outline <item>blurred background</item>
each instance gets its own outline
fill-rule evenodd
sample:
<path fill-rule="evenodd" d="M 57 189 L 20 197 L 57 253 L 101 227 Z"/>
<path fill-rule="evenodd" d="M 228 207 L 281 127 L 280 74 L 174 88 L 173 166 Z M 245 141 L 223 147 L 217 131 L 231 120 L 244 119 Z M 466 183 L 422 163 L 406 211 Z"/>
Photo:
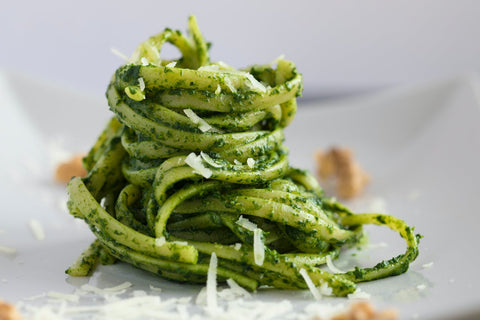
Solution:
<path fill-rule="evenodd" d="M 123 61 L 110 52 L 113 47 L 129 56 L 138 44 L 166 27 L 186 31 L 188 14 L 195 14 L 206 39 L 213 43 L 211 54 L 212 60 L 222 60 L 237 67 L 269 62 L 282 54 L 295 62 L 304 76 L 305 86 L 304 99 L 327 98 L 372 91 L 401 84 L 426 81 L 480 70 L 480 1 L 466 0 L 385 1 L 381 0 L 363 1 L 197 1 L 193 0 L 179 1 L 95 1 L 91 0 L 77 1 L 46 0 L 42 1 L 3 1 L 0 13 L 0 69 L 27 75 L 95 96 L 103 96 L 109 77 Z M 178 54 L 173 50 L 163 55 L 174 57 Z"/>

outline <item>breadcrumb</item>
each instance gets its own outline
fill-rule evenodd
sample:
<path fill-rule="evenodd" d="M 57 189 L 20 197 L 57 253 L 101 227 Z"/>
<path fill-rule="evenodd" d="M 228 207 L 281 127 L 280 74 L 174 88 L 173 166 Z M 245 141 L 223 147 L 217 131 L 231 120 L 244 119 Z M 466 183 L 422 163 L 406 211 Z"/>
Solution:
<path fill-rule="evenodd" d="M 83 154 L 77 154 L 72 157 L 68 160 L 59 164 L 56 169 L 55 176 L 55 181 L 62 183 L 68 183 L 72 177 L 85 177 L 87 174 L 87 172 L 83 166 L 82 162 Z"/>
<path fill-rule="evenodd" d="M 319 150 L 315 153 L 315 157 L 318 169 L 317 174 L 324 183 L 331 183 L 335 189 L 335 193 L 340 197 L 346 199 L 353 198 L 362 192 L 368 183 L 370 179 L 368 175 L 362 167 L 354 160 L 353 153 L 349 148 L 334 147 L 324 152 Z"/>
<path fill-rule="evenodd" d="M 20 320 L 22 319 L 19 313 L 16 308 L 12 305 L 0 300 L 0 320 Z"/>

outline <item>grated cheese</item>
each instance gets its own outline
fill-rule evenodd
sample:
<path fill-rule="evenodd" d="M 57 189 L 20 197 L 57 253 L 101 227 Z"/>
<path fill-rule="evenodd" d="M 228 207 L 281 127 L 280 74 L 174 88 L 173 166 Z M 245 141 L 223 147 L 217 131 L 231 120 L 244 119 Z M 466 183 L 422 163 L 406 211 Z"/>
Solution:
<path fill-rule="evenodd" d="M 235 87 L 233 85 L 230 78 L 226 77 L 228 78 L 224 78 L 225 85 L 227 86 L 232 93 L 236 93 L 237 91 Z"/>
<path fill-rule="evenodd" d="M 68 294 L 59 292 L 51 291 L 50 291 L 45 295 L 49 298 L 57 299 L 72 302 L 78 302 L 80 298 L 80 296 L 78 295 Z"/>
<path fill-rule="evenodd" d="M 142 65 L 143 66 L 147 66 L 149 65 L 149 61 L 144 57 L 142 57 L 140 61 L 141 61 Z"/>
<path fill-rule="evenodd" d="M 204 160 L 210 165 L 217 168 L 223 167 L 223 165 L 216 162 L 206 153 L 205 154 L 202 150 L 200 153 L 200 154 L 203 159 Z"/>
<path fill-rule="evenodd" d="M 198 294 L 196 298 L 195 303 L 198 305 L 205 305 L 206 303 L 206 287 L 203 287 Z"/>
<path fill-rule="evenodd" d="M 188 242 L 186 241 L 173 241 L 172 243 L 180 245 L 188 245 Z"/>
<path fill-rule="evenodd" d="M 318 289 L 322 295 L 323 296 L 331 296 L 333 293 L 333 291 L 331 287 L 330 288 L 327 282 L 323 282 L 318 288 Z"/>
<path fill-rule="evenodd" d="M 210 125 L 204 120 L 197 115 L 193 110 L 189 109 L 183 109 L 183 111 L 186 115 L 194 124 L 198 125 L 198 129 L 202 131 L 202 132 L 206 132 L 212 129 L 212 126 Z"/>
<path fill-rule="evenodd" d="M 157 292 L 161 292 L 162 290 L 162 288 L 156 287 L 150 284 L 149 287 L 151 291 Z"/>
<path fill-rule="evenodd" d="M 239 297 L 250 298 L 251 296 L 251 294 L 246 290 L 235 282 L 233 279 L 230 278 L 226 280 L 226 281 L 234 296 Z"/>
<path fill-rule="evenodd" d="M 145 83 L 143 77 L 139 77 L 138 79 L 139 87 L 141 91 L 144 91 L 145 87 Z"/>
<path fill-rule="evenodd" d="M 416 288 L 420 291 L 424 290 L 425 288 L 426 290 L 426 285 L 424 284 L 419 284 L 421 285 L 417 285 Z"/>
<path fill-rule="evenodd" d="M 262 230 L 258 228 L 254 229 L 253 245 L 254 253 L 254 260 L 256 265 L 262 266 L 264 261 L 265 255 L 265 247 L 264 243 L 262 239 Z"/>
<path fill-rule="evenodd" d="M 244 219 L 242 215 L 241 214 L 239 218 L 236 222 L 236 224 L 237 224 L 248 230 L 253 232 L 257 229 L 257 225 L 254 223 L 245 218 Z"/>
<path fill-rule="evenodd" d="M 29 221 L 29 225 L 32 232 L 34 236 L 37 240 L 44 240 L 45 238 L 45 234 L 43 228 L 41 224 L 38 220 L 34 219 L 32 219 Z"/>
<path fill-rule="evenodd" d="M 7 247 L 3 246 L 0 246 L 0 253 L 9 254 L 14 254 L 18 251 L 14 248 Z"/>
<path fill-rule="evenodd" d="M 190 303 L 190 302 L 192 299 L 192 297 L 182 297 L 177 299 L 176 298 L 176 303 L 182 304 L 186 304 Z"/>
<path fill-rule="evenodd" d="M 212 171 L 204 166 L 202 162 L 201 156 L 198 156 L 193 152 L 186 157 L 185 162 L 188 165 L 193 169 L 194 169 L 194 172 L 201 175 L 207 179 L 211 177 L 213 173 Z"/>
<path fill-rule="evenodd" d="M 237 251 L 241 249 L 242 245 L 241 243 L 235 243 L 233 246 L 236 251 L 237 249 Z"/>
<path fill-rule="evenodd" d="M 249 158 L 248 157 L 247 162 L 248 167 L 253 168 L 255 164 L 255 160 L 253 158 Z"/>
<path fill-rule="evenodd" d="M 422 267 L 426 269 L 429 268 L 431 268 L 432 267 L 434 263 L 432 262 L 428 262 L 430 263 L 423 264 Z"/>
<path fill-rule="evenodd" d="M 161 319 L 186 320 L 229 319 L 235 320 L 272 319 L 314 319 L 320 317 L 325 320 L 333 317 L 346 309 L 343 304 L 333 304 L 313 302 L 300 309 L 293 307 L 292 302 L 288 300 L 268 302 L 252 298 L 251 294 L 231 279 L 227 280 L 228 287 L 217 292 L 215 279 L 214 295 L 221 303 L 214 309 L 207 307 L 201 310 L 193 304 L 191 295 L 177 298 L 171 298 L 164 300 L 159 295 L 146 295 L 144 291 L 138 290 L 133 291 L 130 297 L 117 298 L 112 300 L 104 296 L 97 297 L 93 296 L 87 302 L 82 294 L 78 296 L 82 301 L 51 301 L 51 300 L 33 304 L 19 302 L 17 306 L 25 319 L 36 320 L 66 320 L 90 318 L 100 320 Z M 197 297 L 196 305 L 206 305 L 207 287 L 203 287 Z M 64 298 L 70 296 L 59 293 L 49 293 L 53 297 Z M 311 280 L 306 271 L 302 268 L 304 274 Z M 43 298 L 50 298 L 43 293 Z"/>
<path fill-rule="evenodd" d="M 330 270 L 330 271 L 334 273 L 341 274 L 345 273 L 345 271 L 343 271 L 337 268 L 333 263 L 330 255 L 329 254 L 326 258 L 326 262 L 327 266 Z"/>
<path fill-rule="evenodd" d="M 132 296 L 135 297 L 142 297 L 147 296 L 147 293 L 145 291 L 141 290 L 135 290 L 132 292 Z"/>
<path fill-rule="evenodd" d="M 175 61 L 173 61 L 169 63 L 165 66 L 171 68 L 172 68 L 176 66 L 177 62 Z"/>
<path fill-rule="evenodd" d="M 251 85 L 251 87 L 257 91 L 262 92 L 260 93 L 264 93 L 266 92 L 266 88 L 264 85 L 254 78 L 252 74 L 248 73 L 247 72 L 246 76 L 249 81 L 250 81 Z"/>
<path fill-rule="evenodd" d="M 363 291 L 359 288 L 357 288 L 355 292 L 347 295 L 348 299 L 353 299 L 366 300 L 370 299 L 371 295 Z"/>
<path fill-rule="evenodd" d="M 215 93 L 217 96 L 220 95 L 221 91 L 221 89 L 220 85 L 217 85 L 217 90 L 216 88 Z"/>
<path fill-rule="evenodd" d="M 117 49 L 112 47 L 111 50 L 112 53 L 123 60 L 128 61 L 129 59 L 128 57 Z"/>
<path fill-rule="evenodd" d="M 219 66 L 214 64 L 210 64 L 212 65 L 203 66 L 198 68 L 197 70 L 200 71 L 209 71 L 213 72 L 215 71 L 219 71 Z"/>
<path fill-rule="evenodd" d="M 233 160 L 233 161 L 235 165 L 242 165 L 242 163 L 236 159 Z"/>
<path fill-rule="evenodd" d="M 163 236 L 159 238 L 155 238 L 155 244 L 158 248 L 159 247 L 163 246 L 166 242 L 166 240 L 164 236 Z"/>
<path fill-rule="evenodd" d="M 108 294 L 113 293 L 120 294 L 124 293 L 126 289 L 132 286 L 133 285 L 129 282 L 125 282 L 117 286 L 102 289 L 88 284 L 83 285 L 80 287 L 83 291 L 96 293 L 99 294 Z"/>
<path fill-rule="evenodd" d="M 207 271 L 206 294 L 206 299 L 207 307 L 208 311 L 213 312 L 217 311 L 217 282 L 216 278 L 217 274 L 217 258 L 215 253 L 213 252 L 211 255 L 208 272 Z"/>
<path fill-rule="evenodd" d="M 320 293 L 316 287 L 305 269 L 301 268 L 300 271 L 299 271 L 304 280 L 307 285 L 308 289 L 309 289 L 313 296 L 316 300 L 321 300 L 322 297 Z"/>

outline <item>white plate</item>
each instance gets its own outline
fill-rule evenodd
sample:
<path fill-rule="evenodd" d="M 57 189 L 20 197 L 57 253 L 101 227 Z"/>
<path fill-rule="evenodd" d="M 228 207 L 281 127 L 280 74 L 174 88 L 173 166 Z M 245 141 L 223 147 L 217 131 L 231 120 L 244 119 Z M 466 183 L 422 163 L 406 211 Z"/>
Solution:
<path fill-rule="evenodd" d="M 480 302 L 478 268 L 480 261 L 477 232 L 480 222 L 478 211 L 478 198 L 480 175 L 480 131 L 479 86 L 476 77 L 464 77 L 427 85 L 392 91 L 378 95 L 329 103 L 317 103 L 300 107 L 297 117 L 286 133 L 292 165 L 314 170 L 312 155 L 315 149 L 335 145 L 348 146 L 355 150 L 356 157 L 371 175 L 372 181 L 365 194 L 350 205 L 365 211 L 372 200 L 384 199 L 386 212 L 404 219 L 425 237 L 420 242 L 420 255 L 406 274 L 359 285 L 364 291 L 370 293 L 376 306 L 397 308 L 403 318 L 433 319 L 455 317 L 473 312 Z M 135 290 L 146 290 L 150 284 L 163 288 L 162 297 L 196 296 L 201 286 L 174 284 L 123 264 L 102 267 L 90 278 L 71 279 L 63 272 L 93 238 L 88 230 L 63 211 L 65 196 L 63 188 L 52 183 L 53 155 L 59 156 L 59 138 L 68 152 L 86 151 L 110 115 L 105 101 L 91 98 L 26 78 L 3 73 L 0 77 L 0 132 L 3 154 L 0 159 L 0 192 L 1 196 L 0 246 L 15 248 L 16 254 L 0 254 L 0 298 L 13 302 L 50 291 L 71 293 L 82 284 L 89 282 L 102 287 L 114 286 L 126 281 L 132 282 Z M 389 231 L 376 227 L 369 229 L 372 243 L 387 242 L 388 246 L 363 250 L 354 258 L 348 253 L 336 263 L 339 267 L 350 268 L 354 262 L 373 263 L 400 253 L 405 249 L 401 238 Z M 255 299 L 270 301 L 289 299 L 301 308 L 312 301 L 308 292 L 274 291 L 256 293 Z M 35 239 L 28 225 L 31 219 L 39 219 L 46 232 L 46 239 L 41 241 Z M 329 303 L 346 302 L 342 299 L 327 299 Z M 423 267 L 433 261 L 431 269 Z"/>

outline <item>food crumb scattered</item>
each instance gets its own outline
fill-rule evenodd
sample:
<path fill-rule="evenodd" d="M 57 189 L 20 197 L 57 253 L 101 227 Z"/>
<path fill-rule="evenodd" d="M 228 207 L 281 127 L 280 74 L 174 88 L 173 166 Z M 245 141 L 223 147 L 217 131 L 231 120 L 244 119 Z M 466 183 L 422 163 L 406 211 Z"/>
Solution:
<path fill-rule="evenodd" d="M 0 320 L 21 320 L 21 318 L 20 314 L 14 306 L 1 300 L 0 301 Z"/>
<path fill-rule="evenodd" d="M 398 319 L 398 312 L 394 309 L 388 309 L 377 311 L 374 308 L 371 303 L 365 302 L 360 302 L 351 305 L 347 311 L 340 313 L 329 319 L 332 320 L 393 320 Z M 322 319 L 317 317 L 315 320 L 320 320 Z"/>
<path fill-rule="evenodd" d="M 369 176 L 366 172 L 354 159 L 352 150 L 340 147 L 333 147 L 325 151 L 317 150 L 315 156 L 317 167 L 317 172 L 319 177 L 324 183 L 333 185 L 336 194 L 340 197 L 346 199 L 353 198 L 362 192 L 370 180 Z"/>
<path fill-rule="evenodd" d="M 77 154 L 72 157 L 66 161 L 59 164 L 56 169 L 55 174 L 55 181 L 62 183 L 68 183 L 72 177 L 76 176 L 77 177 L 84 177 L 87 175 L 87 171 L 85 169 L 82 164 L 82 158 L 85 156 L 82 154 Z"/>

